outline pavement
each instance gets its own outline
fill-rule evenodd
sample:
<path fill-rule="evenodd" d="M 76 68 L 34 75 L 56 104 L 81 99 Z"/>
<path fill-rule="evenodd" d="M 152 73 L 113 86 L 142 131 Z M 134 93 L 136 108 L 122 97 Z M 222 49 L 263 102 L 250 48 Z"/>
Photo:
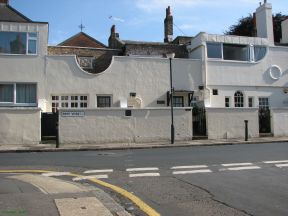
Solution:
<path fill-rule="evenodd" d="M 209 146 L 226 145 L 249 144 L 273 143 L 278 142 L 288 142 L 288 137 L 259 137 L 257 138 L 249 138 L 247 142 L 243 139 L 220 139 L 216 140 L 206 139 L 201 139 L 186 141 L 177 141 L 173 144 L 170 143 L 170 141 L 159 142 L 143 143 L 118 143 L 88 144 L 59 144 L 59 148 L 56 148 L 56 142 L 52 140 L 53 141 L 45 141 L 45 144 L 0 144 L 0 153 L 26 152 L 53 152 L 74 151 L 78 151 L 115 150 L 136 149 L 159 148 L 170 148 L 201 146 Z"/>
<path fill-rule="evenodd" d="M 249 144 L 259 144 L 263 143 L 288 142 L 288 137 L 261 137 L 257 138 L 250 138 L 247 142 L 243 139 L 230 139 L 212 140 L 204 139 L 185 141 L 177 141 L 173 144 L 170 143 L 170 141 L 163 142 L 145 143 L 134 143 L 92 144 L 60 144 L 57 149 L 55 141 L 46 141 L 46 144 L 28 145 L 30 144 L 20 145 L 16 145 L 0 144 L 0 153 L 43 152 L 51 152 L 74 151 L 114 150 L 135 149 L 160 148 L 190 147 L 197 146 L 209 146 L 226 145 Z M 72 215 L 70 211 L 65 211 L 71 209 L 73 205 L 75 209 L 73 211 L 77 216 L 81 211 L 83 214 L 83 209 L 89 209 L 89 211 L 87 210 L 85 215 L 91 215 L 90 209 L 93 212 L 101 212 L 101 216 L 108 216 L 115 215 L 115 210 L 114 213 L 111 209 L 111 205 L 108 204 L 109 208 L 105 207 L 107 205 L 107 201 L 105 204 L 105 200 L 94 197 L 79 198 L 75 204 L 76 200 L 70 197 L 64 200 L 55 200 L 58 210 L 61 216 Z M 120 207 L 121 211 L 119 211 L 117 215 L 131 215 Z M 103 192 L 101 192 L 107 199 L 111 201 L 113 199 Z M 87 203 L 87 206 L 83 207 L 83 203 Z M 113 202 L 115 207 L 116 205 L 118 210 L 120 208 Z"/>
<path fill-rule="evenodd" d="M 15 215 L 20 216 L 38 216 L 42 215 L 48 216 L 52 215 L 67 216 L 118 216 L 132 216 L 126 210 L 111 198 L 112 197 L 99 188 L 76 183 L 47 176 L 41 173 L 33 174 L 25 173 L 10 173 L 2 174 L 0 181 L 0 215 L 3 216 Z"/>

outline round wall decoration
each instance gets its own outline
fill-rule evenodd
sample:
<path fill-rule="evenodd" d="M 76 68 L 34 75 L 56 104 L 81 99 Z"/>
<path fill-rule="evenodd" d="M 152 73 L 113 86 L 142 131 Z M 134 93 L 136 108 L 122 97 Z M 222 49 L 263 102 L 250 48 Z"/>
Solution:
<path fill-rule="evenodd" d="M 282 75 L 282 71 L 280 67 L 276 65 L 272 65 L 269 70 L 270 72 L 270 77 L 275 80 L 276 80 L 280 79 Z"/>

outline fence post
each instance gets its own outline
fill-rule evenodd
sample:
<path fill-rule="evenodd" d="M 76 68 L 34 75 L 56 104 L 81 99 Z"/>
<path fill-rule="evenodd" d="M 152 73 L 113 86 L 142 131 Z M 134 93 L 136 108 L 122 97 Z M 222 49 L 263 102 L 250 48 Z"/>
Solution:
<path fill-rule="evenodd" d="M 245 141 L 248 141 L 248 120 L 244 120 L 245 124 Z"/>

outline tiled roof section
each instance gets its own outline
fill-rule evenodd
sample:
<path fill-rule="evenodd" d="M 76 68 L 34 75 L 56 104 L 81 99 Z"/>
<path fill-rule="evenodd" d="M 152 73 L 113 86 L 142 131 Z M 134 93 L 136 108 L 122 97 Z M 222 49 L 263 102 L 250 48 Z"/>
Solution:
<path fill-rule="evenodd" d="M 83 32 L 81 32 L 77 34 L 64 41 L 57 45 L 60 46 L 65 46 L 78 47 L 82 47 L 99 48 L 107 48 L 107 46 L 106 46 L 102 43 L 90 36 Z"/>
<path fill-rule="evenodd" d="M 0 21 L 11 22 L 34 22 L 28 18 L 10 6 L 6 4 L 0 4 Z"/>

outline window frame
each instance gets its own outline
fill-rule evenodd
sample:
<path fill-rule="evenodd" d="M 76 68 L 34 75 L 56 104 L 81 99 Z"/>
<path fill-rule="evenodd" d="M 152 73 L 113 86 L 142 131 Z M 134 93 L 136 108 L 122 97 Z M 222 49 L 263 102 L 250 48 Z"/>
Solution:
<path fill-rule="evenodd" d="M 0 33 L 22 33 L 26 34 L 26 45 L 25 43 L 26 49 L 24 54 L 18 53 L 4 53 L 0 52 L 0 55 L 7 55 L 16 56 L 23 55 L 34 56 L 38 55 L 39 39 L 39 33 L 37 32 L 24 32 L 8 31 L 0 31 Z M 36 52 L 34 53 L 29 53 L 29 41 L 36 41 Z M 28 35 L 31 34 L 36 34 L 36 36 L 35 37 Z"/>
<path fill-rule="evenodd" d="M 231 97 L 227 97 L 229 96 L 225 97 L 225 107 L 227 108 L 231 107 Z M 227 100 L 228 98 L 228 102 Z"/>
<path fill-rule="evenodd" d="M 172 100 L 173 104 L 173 107 L 184 107 L 184 96 L 173 96 L 173 101 Z M 175 100 L 174 99 L 180 99 L 180 97 L 182 101 L 181 106 L 174 106 L 177 104 L 181 104 L 179 103 L 175 103 Z"/>
<path fill-rule="evenodd" d="M 235 92 L 234 95 L 234 107 L 239 108 L 245 107 L 244 106 L 244 95 L 242 91 L 239 90 Z M 239 92 L 239 96 L 238 94 Z"/>
<path fill-rule="evenodd" d="M 229 61 L 233 61 L 251 63 L 256 63 L 264 59 L 267 54 L 268 50 L 267 46 L 250 44 L 238 44 L 219 42 L 214 42 L 208 41 L 206 42 L 206 46 L 207 58 L 210 60 L 216 60 Z M 248 55 L 246 60 L 239 60 L 225 59 L 224 56 L 224 49 L 225 45 L 232 46 L 242 46 L 247 48 L 247 55 Z M 213 44 L 216 45 L 220 45 L 221 53 L 221 58 L 219 58 L 209 57 L 209 51 L 208 46 Z M 264 53 L 262 58 L 258 59 L 257 57 L 256 59 L 256 50 L 257 48 L 262 49 L 260 48 L 265 48 L 265 53 Z"/>
<path fill-rule="evenodd" d="M 87 109 L 89 105 L 89 98 L 88 94 L 68 94 L 70 95 L 65 94 L 61 95 L 62 94 L 52 94 L 51 97 L 51 108 L 52 112 L 56 112 L 58 108 L 78 109 Z M 77 105 L 77 106 L 74 105 L 78 104 Z M 83 105 L 86 104 L 86 106 Z"/>
<path fill-rule="evenodd" d="M 270 101 L 269 97 L 258 97 L 258 107 L 261 108 L 270 108 Z M 264 100 L 268 99 L 267 100 L 265 103 L 267 104 L 261 104 L 262 100 L 266 99 Z"/>
<path fill-rule="evenodd" d="M 255 107 L 255 101 L 254 97 L 250 96 L 248 98 L 248 107 L 250 108 Z M 253 101 L 250 101 L 251 100 Z"/>
<path fill-rule="evenodd" d="M 12 102 L 1 102 L 0 100 L 0 107 L 6 107 L 4 106 L 15 107 L 37 107 L 38 95 L 38 88 L 37 83 L 19 83 L 21 82 L 13 83 L 2 83 L 1 81 L 0 85 L 12 85 L 13 87 L 13 95 Z M 35 85 L 35 103 L 18 103 L 17 100 L 17 85 Z"/>
<path fill-rule="evenodd" d="M 108 108 L 112 107 L 113 99 L 112 95 L 96 95 L 96 107 L 99 108 Z M 104 105 L 106 106 L 99 106 L 100 102 L 99 104 L 99 99 L 101 98 L 109 98 L 109 106 Z"/>

